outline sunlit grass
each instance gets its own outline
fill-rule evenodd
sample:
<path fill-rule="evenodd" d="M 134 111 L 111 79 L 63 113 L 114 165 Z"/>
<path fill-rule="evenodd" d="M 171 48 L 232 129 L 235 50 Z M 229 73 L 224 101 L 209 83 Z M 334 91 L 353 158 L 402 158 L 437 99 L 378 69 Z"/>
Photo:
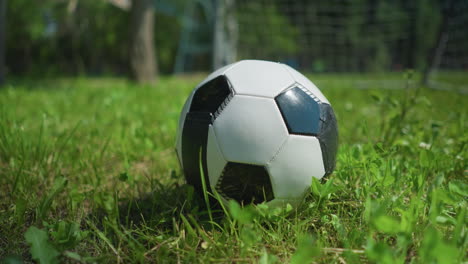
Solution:
<path fill-rule="evenodd" d="M 178 116 L 186 97 L 203 75 L 163 78 L 156 87 L 135 85 L 122 79 L 108 78 L 87 79 L 21 80 L 12 82 L 0 91 L 0 259 L 6 257 L 32 260 L 31 250 L 36 248 L 30 237 L 43 237 L 49 247 L 38 247 L 39 252 L 57 253 L 62 261 L 101 262 L 246 262 L 281 263 L 286 262 L 353 263 L 363 261 L 390 263 L 419 262 L 458 263 L 466 260 L 467 240 L 466 232 L 467 184 L 467 97 L 457 93 L 429 90 L 408 79 L 402 74 L 375 76 L 344 76 L 323 74 L 310 76 L 323 91 L 334 107 L 338 119 L 340 140 L 337 168 L 326 184 L 315 182 L 308 197 L 300 208 L 273 209 L 263 206 L 242 208 L 231 202 L 226 216 L 221 209 L 206 210 L 205 204 L 184 181 L 173 150 Z M 385 78 L 399 89 L 382 89 L 371 82 L 382 83 Z M 367 83 L 365 89 L 358 89 L 359 83 Z"/>

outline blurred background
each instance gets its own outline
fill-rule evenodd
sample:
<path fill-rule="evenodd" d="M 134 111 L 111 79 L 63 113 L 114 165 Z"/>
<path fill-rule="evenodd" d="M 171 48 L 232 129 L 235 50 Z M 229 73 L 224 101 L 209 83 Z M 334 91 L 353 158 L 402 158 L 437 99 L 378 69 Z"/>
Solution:
<path fill-rule="evenodd" d="M 0 263 L 31 263 L 40 255 L 47 259 L 45 263 L 92 263 L 172 263 L 171 259 L 186 263 L 267 262 L 289 263 L 296 256 L 314 254 L 314 263 L 461 263 L 467 256 L 466 224 L 468 164 L 468 0 L 0 0 Z M 212 70 L 241 59 L 262 59 L 287 63 L 309 77 L 332 103 L 339 125 L 339 147 L 336 170 L 325 185 L 314 184 L 300 211 L 254 211 L 231 206 L 232 217 L 211 218 L 211 212 L 186 183 L 174 150 L 181 109 L 193 88 Z"/>
<path fill-rule="evenodd" d="M 356 73 L 375 73 L 375 78 L 379 80 L 379 73 L 400 72 L 411 68 L 418 73 L 418 78 L 428 86 L 439 89 L 467 89 L 463 82 L 456 81 L 468 72 L 468 0 L 416 0 L 412 1 L 368 0 L 319 0 L 313 1 L 299 0 L 115 0 L 0 0 L 0 81 L 21 76 L 35 77 L 64 76 L 125 76 L 140 82 L 150 82 L 157 79 L 158 75 L 193 72 L 207 72 L 241 59 L 263 59 L 284 62 L 306 73 L 345 73 L 342 78 L 349 78 L 358 89 L 376 85 L 350 76 Z M 391 88 L 398 85 L 388 79 L 378 84 L 384 88 Z"/>

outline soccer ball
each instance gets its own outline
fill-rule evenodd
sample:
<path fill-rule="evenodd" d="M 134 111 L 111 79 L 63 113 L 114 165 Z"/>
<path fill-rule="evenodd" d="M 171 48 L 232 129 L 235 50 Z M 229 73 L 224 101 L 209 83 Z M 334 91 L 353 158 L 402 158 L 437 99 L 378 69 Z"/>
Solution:
<path fill-rule="evenodd" d="M 334 169 L 338 144 L 338 135 L 336 119 L 331 105 L 318 88 L 302 74 L 285 64 L 255 60 L 244 60 L 224 67 L 212 73 L 193 90 L 183 107 L 180 117 L 176 142 L 177 155 L 187 181 L 197 192 L 202 193 L 204 181 L 207 191 L 217 190 L 224 202 L 232 199 L 244 204 L 266 202 L 270 205 L 298 204 L 310 188 L 313 177 L 319 179 L 331 173 Z"/>

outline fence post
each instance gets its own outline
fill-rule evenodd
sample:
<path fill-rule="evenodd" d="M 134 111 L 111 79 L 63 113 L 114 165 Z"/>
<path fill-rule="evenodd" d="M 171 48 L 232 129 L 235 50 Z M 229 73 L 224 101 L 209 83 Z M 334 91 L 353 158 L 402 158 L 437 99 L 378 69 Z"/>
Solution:
<path fill-rule="evenodd" d="M 214 0 L 214 20 L 213 43 L 213 60 L 212 65 L 214 70 L 228 64 L 232 63 L 236 60 L 237 52 L 237 46 L 238 26 L 235 14 L 235 0 Z"/>

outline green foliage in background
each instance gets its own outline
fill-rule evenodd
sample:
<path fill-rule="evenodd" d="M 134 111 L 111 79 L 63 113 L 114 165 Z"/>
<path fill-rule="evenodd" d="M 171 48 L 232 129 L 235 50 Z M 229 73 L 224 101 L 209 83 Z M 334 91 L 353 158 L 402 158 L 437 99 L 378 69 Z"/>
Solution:
<path fill-rule="evenodd" d="M 93 263 L 166 262 L 192 262 L 329 263 L 337 262 L 356 263 L 465 263 L 468 243 L 466 226 L 468 189 L 467 178 L 467 118 L 466 95 L 444 91 L 429 90 L 417 87 L 412 72 L 405 76 L 398 74 L 374 75 L 313 75 L 312 79 L 332 103 L 338 118 L 340 133 L 340 145 L 336 170 L 325 184 L 314 180 L 310 192 L 301 207 L 270 208 L 264 205 L 242 207 L 233 201 L 225 208 L 206 209 L 205 204 L 184 181 L 174 151 L 174 140 L 179 112 L 191 89 L 201 80 L 201 76 L 162 79 L 158 89 L 148 86 L 138 86 L 120 79 L 79 79 L 21 80 L 0 91 L 0 262 L 16 263 L 20 261 Z M 389 82 L 396 84 L 397 90 L 382 90 L 382 85 Z M 354 89 L 366 82 L 368 89 Z M 458 76 L 459 82 L 467 82 L 466 77 Z"/>
<path fill-rule="evenodd" d="M 14 75 L 27 73 L 42 76 L 46 74 L 84 74 L 99 75 L 112 73 L 123 74 L 128 73 L 128 62 L 129 12 L 120 9 L 105 1 L 86 0 L 68 1 L 45 0 L 41 1 L 16 0 L 8 2 L 7 17 L 7 59 L 6 64 L 10 73 Z M 162 14 L 156 8 L 155 35 L 156 51 L 161 72 L 167 73 L 172 71 L 179 37 L 180 25 L 178 17 Z"/>
<path fill-rule="evenodd" d="M 434 44 L 440 22 L 441 8 L 436 0 L 420 1 L 357 0 L 344 2 L 332 1 L 309 1 L 304 3 L 301 10 L 293 10 L 290 19 L 294 21 L 294 11 L 299 16 L 303 15 L 296 26 L 299 32 L 299 43 L 303 43 L 299 53 L 306 60 L 311 61 L 309 70 L 318 71 L 350 71 L 381 72 L 391 70 L 403 70 L 403 68 L 423 69 L 426 65 L 429 53 Z"/>
<path fill-rule="evenodd" d="M 38 2 L 34 1 L 19 0 L 17 1 L 9 1 L 7 12 L 8 17 L 7 24 L 8 33 L 7 38 L 7 65 L 12 73 L 38 73 L 43 74 L 52 73 L 77 73 L 106 71 L 107 67 L 122 67 L 126 55 L 127 23 L 127 13 L 120 10 L 104 1 L 81 0 L 77 1 L 61 1 L 47 0 Z"/>
<path fill-rule="evenodd" d="M 239 59 L 264 58 L 274 58 L 280 56 L 279 58 L 284 59 L 293 54 L 299 50 L 298 35 L 300 31 L 290 23 L 286 15 L 281 13 L 273 2 L 269 3 L 261 2 L 250 1 L 239 4 L 238 8 L 237 19 L 239 26 Z"/>
<path fill-rule="evenodd" d="M 443 7 L 438 0 L 397 1 L 381 0 L 324 1 L 237 1 L 238 43 L 238 59 L 253 58 L 293 62 L 308 70 L 316 72 L 332 71 L 375 72 L 408 68 L 423 69 L 427 64 L 441 21 L 441 11 Z M 27 73 L 42 76 L 46 74 L 103 75 L 128 73 L 129 12 L 122 10 L 103 0 L 69 0 L 65 1 L 49 0 L 36 1 L 17 0 L 8 2 L 7 19 L 7 65 L 10 76 Z M 161 73 L 172 73 L 181 36 L 184 15 L 188 5 L 195 3 L 185 0 L 170 1 L 156 0 L 155 5 L 155 35 L 156 55 Z M 196 48 L 194 44 L 210 47 L 212 43 L 212 30 L 203 29 L 195 23 L 190 37 L 194 43 L 185 43 L 191 48 Z M 196 70 L 204 69 L 209 66 L 212 54 L 205 52 L 190 59 L 194 65 L 187 67 Z M 215 14 L 204 14 L 198 10 L 191 19 L 198 22 L 211 20 L 204 17 Z M 466 39 L 454 35 L 459 44 Z M 464 48 L 451 47 L 462 53 Z"/>

